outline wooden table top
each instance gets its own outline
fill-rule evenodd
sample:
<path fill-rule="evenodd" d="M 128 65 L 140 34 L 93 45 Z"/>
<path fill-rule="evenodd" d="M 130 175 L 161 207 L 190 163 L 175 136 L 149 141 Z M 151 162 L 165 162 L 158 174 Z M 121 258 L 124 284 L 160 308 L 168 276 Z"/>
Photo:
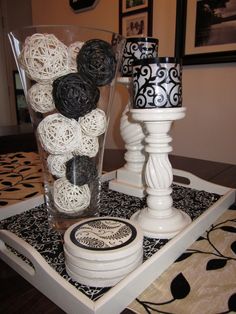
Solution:
<path fill-rule="evenodd" d="M 169 158 L 173 168 L 182 170 L 190 172 L 203 179 L 211 182 L 233 188 L 236 188 L 236 165 L 229 164 L 198 159 L 180 156 L 170 155 Z M 109 171 L 117 169 L 123 166 L 125 162 L 124 157 L 124 150 L 120 150 L 106 149 L 104 156 L 104 170 Z"/>

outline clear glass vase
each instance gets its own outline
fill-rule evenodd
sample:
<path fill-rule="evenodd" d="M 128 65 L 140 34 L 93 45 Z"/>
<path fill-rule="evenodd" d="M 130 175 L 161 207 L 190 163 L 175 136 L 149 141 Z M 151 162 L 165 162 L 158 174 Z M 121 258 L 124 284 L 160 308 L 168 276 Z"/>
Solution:
<path fill-rule="evenodd" d="M 51 226 L 63 232 L 73 223 L 85 218 L 99 215 L 100 196 L 102 168 L 105 140 L 109 119 L 109 113 L 113 100 L 117 74 L 119 68 L 125 42 L 124 38 L 118 34 L 107 31 L 70 25 L 55 26 L 51 25 L 26 27 L 9 33 L 9 37 L 30 113 L 31 120 L 36 137 L 44 175 L 45 201 Z"/>

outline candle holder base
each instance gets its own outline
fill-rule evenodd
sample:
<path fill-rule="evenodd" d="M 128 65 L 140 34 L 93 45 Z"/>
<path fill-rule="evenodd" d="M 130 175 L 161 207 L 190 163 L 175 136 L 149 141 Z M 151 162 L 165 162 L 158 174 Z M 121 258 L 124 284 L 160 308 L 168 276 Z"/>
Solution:
<path fill-rule="evenodd" d="M 110 181 L 109 184 L 109 189 L 122 193 L 141 198 L 145 196 L 145 189 L 143 183 L 143 178 L 142 173 L 138 172 L 130 171 L 123 167 L 117 170 L 116 179 Z"/>
<path fill-rule="evenodd" d="M 148 208 L 145 208 L 132 215 L 131 220 L 137 222 L 141 227 L 145 236 L 152 238 L 164 239 L 168 239 L 172 238 L 186 227 L 191 223 L 191 218 L 187 214 L 182 211 L 175 208 L 171 208 L 171 212 L 168 216 L 160 217 L 153 215 L 149 212 Z"/>

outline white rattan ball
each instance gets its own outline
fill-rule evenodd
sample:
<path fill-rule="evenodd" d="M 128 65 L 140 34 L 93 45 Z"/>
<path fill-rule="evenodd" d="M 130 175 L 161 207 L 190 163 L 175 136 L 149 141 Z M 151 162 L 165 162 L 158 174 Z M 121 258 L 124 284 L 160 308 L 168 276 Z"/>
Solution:
<path fill-rule="evenodd" d="M 53 114 L 49 115 L 42 120 L 39 124 L 37 130 L 40 142 L 46 151 L 52 154 L 60 154 L 69 153 L 75 150 L 79 146 L 82 141 L 82 134 L 80 126 L 78 122 L 73 119 L 69 119 L 58 113 Z"/>
<path fill-rule="evenodd" d="M 74 213 L 81 211 L 85 209 L 89 206 L 91 197 L 91 193 L 90 192 L 89 187 L 87 184 L 80 186 L 75 185 L 70 183 L 65 177 L 58 179 L 54 182 L 54 202 L 59 212 Z"/>
<path fill-rule="evenodd" d="M 99 146 L 98 138 L 93 136 L 89 136 L 85 134 L 82 131 L 82 139 L 81 143 L 73 153 L 73 154 L 78 155 L 84 155 L 92 158 L 92 157 L 96 156 L 97 152 L 98 152 Z"/>
<path fill-rule="evenodd" d="M 52 34 L 44 34 L 36 33 L 31 36 L 26 38 L 23 48 L 20 54 L 19 61 L 21 65 L 24 69 L 29 77 L 30 78 L 38 82 L 45 84 L 50 83 L 58 77 L 69 73 L 69 65 L 68 48 Z"/>
<path fill-rule="evenodd" d="M 82 130 L 86 135 L 93 136 L 98 136 L 104 133 L 106 129 L 107 125 L 107 121 L 105 112 L 102 110 L 97 108 L 93 110 L 84 116 L 78 119 L 81 126 Z"/>
<path fill-rule="evenodd" d="M 77 64 L 76 59 L 78 54 L 84 43 L 84 42 L 77 41 L 77 42 L 72 43 L 68 48 L 69 60 L 69 65 L 72 73 L 73 72 L 77 72 Z"/>
<path fill-rule="evenodd" d="M 46 113 L 54 110 L 55 106 L 52 95 L 52 85 L 48 84 L 47 85 L 43 85 L 38 83 L 35 83 L 29 90 L 27 95 L 28 101 L 34 111 L 42 113 Z"/>
<path fill-rule="evenodd" d="M 64 177 L 66 174 L 66 162 L 74 156 L 70 153 L 69 154 L 59 155 L 49 155 L 47 159 L 48 169 L 50 173 L 58 178 Z"/>

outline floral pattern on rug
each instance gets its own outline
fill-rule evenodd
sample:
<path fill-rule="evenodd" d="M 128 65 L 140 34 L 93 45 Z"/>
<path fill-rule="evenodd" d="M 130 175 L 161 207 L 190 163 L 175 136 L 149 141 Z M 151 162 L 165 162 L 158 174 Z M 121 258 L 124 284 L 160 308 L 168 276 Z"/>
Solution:
<path fill-rule="evenodd" d="M 4 206 L 11 205 L 16 203 L 20 201 L 26 200 L 32 197 L 39 195 L 43 193 L 43 182 L 41 164 L 38 154 L 33 152 L 28 153 L 26 152 L 20 152 L 18 153 L 12 153 L 4 155 L 0 155 L 0 208 Z"/>

